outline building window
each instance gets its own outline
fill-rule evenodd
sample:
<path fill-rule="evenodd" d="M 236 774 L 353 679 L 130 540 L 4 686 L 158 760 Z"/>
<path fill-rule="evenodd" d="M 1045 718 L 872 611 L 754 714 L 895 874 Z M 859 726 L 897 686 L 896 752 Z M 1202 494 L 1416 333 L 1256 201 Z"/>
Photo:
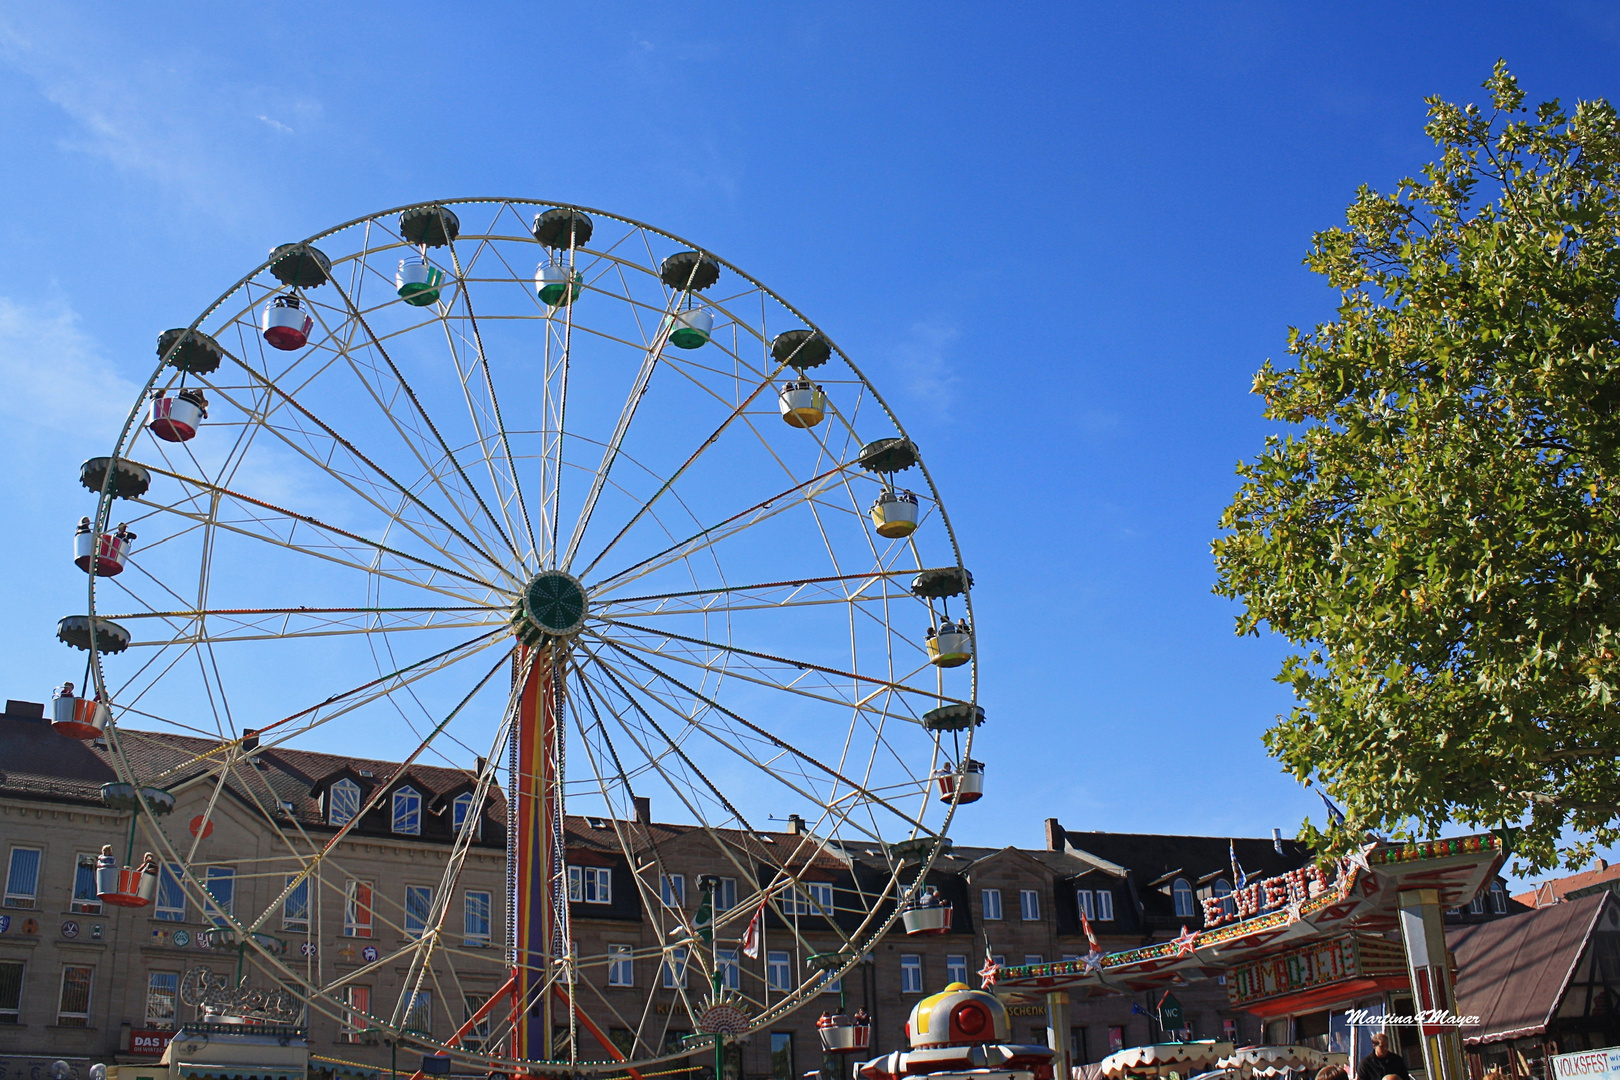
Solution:
<path fill-rule="evenodd" d="M 1039 891 L 1031 889 L 1020 890 L 1020 900 L 1021 920 L 1026 921 L 1040 921 L 1040 912 Z"/>
<path fill-rule="evenodd" d="M 611 868 L 568 866 L 569 896 L 570 901 L 600 904 L 611 904 Z"/>
<path fill-rule="evenodd" d="M 823 981 L 821 987 L 821 993 L 833 993 L 842 994 L 843 990 L 841 977 L 833 978 L 831 972 L 822 972 Z"/>
<path fill-rule="evenodd" d="M 344 936 L 370 938 L 372 934 L 373 887 L 371 882 L 351 880 L 347 882 L 344 915 Z"/>
<path fill-rule="evenodd" d="M 466 945 L 474 947 L 488 947 L 491 940 L 491 893 L 487 891 L 478 891 L 468 890 L 464 897 L 464 936 Z"/>
<path fill-rule="evenodd" d="M 56 1025 L 63 1027 L 87 1027 L 89 1017 L 93 968 L 89 966 L 68 965 L 63 967 L 61 989 Z"/>
<path fill-rule="evenodd" d="M 628 944 L 609 944 L 607 947 L 609 960 L 608 975 L 608 986 L 613 987 L 633 987 L 634 983 L 633 948 Z"/>
<path fill-rule="evenodd" d="M 1195 901 L 1194 892 L 1189 882 L 1185 879 L 1176 878 L 1172 886 L 1172 894 L 1175 916 L 1182 918 L 1191 918 L 1195 912 Z"/>
<path fill-rule="evenodd" d="M 472 792 L 465 792 L 454 799 L 452 805 L 452 823 L 454 833 L 459 836 L 471 816 L 473 824 L 473 834 L 476 839 L 480 832 L 478 817 L 472 815 L 474 796 Z"/>
<path fill-rule="evenodd" d="M 155 918 L 165 921 L 184 921 L 186 917 L 186 899 L 177 874 L 171 864 L 163 864 L 160 869 L 160 874 L 155 905 Z"/>
<path fill-rule="evenodd" d="M 805 886 L 808 891 L 811 908 L 809 914 L 818 914 L 830 918 L 834 915 L 834 901 L 833 888 L 831 884 L 809 883 Z"/>
<path fill-rule="evenodd" d="M 330 826 L 345 826 L 359 814 L 361 790 L 355 782 L 347 778 L 341 778 L 330 786 L 327 791 L 327 818 Z"/>
<path fill-rule="evenodd" d="M 176 1026 L 178 997 L 179 975 L 175 972 L 154 971 L 149 973 L 145 1020 L 148 1028 L 172 1029 Z"/>
<path fill-rule="evenodd" d="M 786 992 L 792 988 L 790 953 L 786 951 L 767 951 L 767 985 L 770 990 Z"/>
<path fill-rule="evenodd" d="M 662 963 L 662 984 L 665 989 L 673 989 L 684 988 L 688 955 L 688 950 L 685 945 L 671 950 Z"/>
<path fill-rule="evenodd" d="M 283 902 L 283 928 L 291 931 L 307 933 L 309 929 L 309 903 L 310 885 L 309 878 L 305 877 L 290 889 Z M 286 885 L 291 885 L 298 875 L 287 875 Z"/>
<path fill-rule="evenodd" d="M 793 1035 L 789 1032 L 771 1032 L 771 1080 L 797 1080 L 794 1057 Z"/>
<path fill-rule="evenodd" d="M 1025 954 L 1023 961 L 1024 966 L 1036 966 L 1045 963 L 1041 954 Z"/>
<path fill-rule="evenodd" d="M 34 908 L 36 904 L 42 853 L 42 849 L 25 847 L 11 847 L 3 905 L 9 908 Z"/>
<path fill-rule="evenodd" d="M 98 914 L 102 912 L 102 904 L 98 897 L 96 877 L 96 855 L 88 853 L 77 854 L 71 909 L 73 913 Z"/>
<path fill-rule="evenodd" d="M 947 972 L 947 982 L 967 984 L 968 980 L 967 956 L 963 954 L 948 954 L 946 958 Z"/>
<path fill-rule="evenodd" d="M 415 991 L 410 1000 L 405 1016 L 404 1029 L 408 1032 L 429 1036 L 432 1031 L 432 992 L 426 989 Z"/>
<path fill-rule="evenodd" d="M 667 907 L 684 908 L 685 900 L 685 879 L 683 874 L 666 874 L 660 876 L 660 894 L 663 904 Z"/>
<path fill-rule="evenodd" d="M 23 961 L 0 960 L 0 1025 L 20 1023 L 20 1006 L 24 965 Z"/>
<path fill-rule="evenodd" d="M 348 1008 L 342 1015 L 341 1024 L 338 1040 L 345 1043 L 358 1043 L 362 1041 L 363 1034 L 369 1027 L 370 985 L 349 985 L 343 998 Z"/>
<path fill-rule="evenodd" d="M 212 922 L 217 926 L 227 925 L 227 916 L 234 915 L 234 898 L 235 868 L 212 866 L 206 869 L 205 876 L 206 892 L 210 898 L 209 905 Z"/>
<path fill-rule="evenodd" d="M 714 895 L 714 907 L 716 911 L 726 911 L 736 907 L 736 878 L 722 877 L 718 882 Z"/>
<path fill-rule="evenodd" d="M 982 903 L 983 919 L 988 920 L 998 920 L 1002 919 L 1001 893 L 999 889 L 983 889 L 982 894 Z"/>
<path fill-rule="evenodd" d="M 1489 892 L 1491 911 L 1496 914 L 1507 914 L 1507 895 L 1501 881 L 1497 880 L 1492 882 Z"/>
<path fill-rule="evenodd" d="M 1221 901 L 1221 911 L 1225 916 L 1236 917 L 1236 904 L 1232 886 L 1225 879 L 1218 879 L 1214 884 L 1212 891 L 1213 896 Z"/>
<path fill-rule="evenodd" d="M 461 1045 L 479 1053 L 485 1052 L 485 1048 L 492 1033 L 492 1020 L 487 1012 L 484 1018 L 469 1027 L 461 1040 Z M 466 993 L 464 999 L 466 1021 L 470 1023 L 472 1019 L 489 1000 L 491 995 L 478 993 Z"/>
<path fill-rule="evenodd" d="M 722 981 L 723 988 L 731 990 L 740 990 L 740 964 L 738 951 L 734 949 L 723 949 L 717 951 L 717 959 Z"/>
<path fill-rule="evenodd" d="M 1092 890 L 1086 889 L 1077 889 L 1076 893 L 1078 910 L 1088 919 L 1095 920 L 1096 916 Z"/>
<path fill-rule="evenodd" d="M 914 954 L 903 954 L 900 959 L 901 983 L 901 993 L 921 993 L 923 986 L 922 959 L 920 955 Z"/>
<path fill-rule="evenodd" d="M 1111 889 L 1099 889 L 1095 891 L 1096 920 L 1102 922 L 1109 922 L 1114 920 L 1114 907 Z"/>
<path fill-rule="evenodd" d="M 394 792 L 392 799 L 392 817 L 391 832 L 403 835 L 421 835 L 421 795 L 414 788 L 407 785 Z"/>
<path fill-rule="evenodd" d="M 419 939 L 427 928 L 433 902 L 433 890 L 431 886 L 407 885 L 406 890 L 404 920 L 404 929 L 407 936 Z"/>

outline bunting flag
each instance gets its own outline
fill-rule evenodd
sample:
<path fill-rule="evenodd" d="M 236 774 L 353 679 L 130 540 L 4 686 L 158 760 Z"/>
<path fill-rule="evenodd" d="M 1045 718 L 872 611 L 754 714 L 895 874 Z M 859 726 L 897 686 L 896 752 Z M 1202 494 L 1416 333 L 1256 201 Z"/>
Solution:
<path fill-rule="evenodd" d="M 995 986 L 999 977 L 1000 966 L 995 960 L 987 945 L 985 965 L 979 972 L 982 982 L 982 989 L 988 990 Z"/>
<path fill-rule="evenodd" d="M 762 898 L 754 916 L 748 925 L 742 937 L 742 951 L 745 956 L 751 959 L 757 959 L 760 951 L 760 936 L 761 922 L 770 894 L 766 893 Z"/>

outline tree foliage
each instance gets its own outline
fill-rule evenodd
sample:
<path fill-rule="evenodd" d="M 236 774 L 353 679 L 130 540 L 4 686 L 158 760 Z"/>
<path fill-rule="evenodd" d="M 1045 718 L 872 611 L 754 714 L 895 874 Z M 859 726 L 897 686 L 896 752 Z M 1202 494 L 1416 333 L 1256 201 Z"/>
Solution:
<path fill-rule="evenodd" d="M 1268 626 L 1298 646 L 1279 674 L 1299 703 L 1266 734 L 1266 746 L 1296 777 L 1322 785 L 1345 806 L 1349 827 L 1319 831 L 1306 821 L 1303 837 L 1340 852 L 1366 830 L 1431 836 L 1450 820 L 1487 828 L 1519 827 L 1515 848 L 1532 869 L 1584 863 L 1594 847 L 1620 838 L 1620 449 L 1620 198 L 1620 121 L 1607 101 L 1582 102 L 1569 114 L 1555 100 L 1529 112 L 1517 82 L 1500 61 L 1486 87 L 1491 109 L 1430 99 L 1427 128 L 1440 158 L 1388 194 L 1361 188 L 1343 226 L 1316 233 L 1306 264 L 1341 294 L 1336 320 L 1289 334 L 1290 365 L 1265 364 L 1253 382 L 1269 418 L 1289 426 L 1239 471 L 1242 481 L 1214 545 L 1220 594 L 1241 600 L 1240 634 Z"/>

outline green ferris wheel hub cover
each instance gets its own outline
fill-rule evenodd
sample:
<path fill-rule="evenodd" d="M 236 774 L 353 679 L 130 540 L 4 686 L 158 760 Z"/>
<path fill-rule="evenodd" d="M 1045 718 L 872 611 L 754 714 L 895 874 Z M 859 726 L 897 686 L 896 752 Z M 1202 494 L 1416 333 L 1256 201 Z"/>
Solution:
<path fill-rule="evenodd" d="M 582 583 L 572 575 L 562 570 L 546 570 L 535 575 L 524 588 L 520 601 L 518 614 L 527 627 L 520 628 L 520 636 L 530 637 L 522 631 L 528 628 L 543 637 L 568 637 L 582 629 L 588 608 L 586 591 Z"/>

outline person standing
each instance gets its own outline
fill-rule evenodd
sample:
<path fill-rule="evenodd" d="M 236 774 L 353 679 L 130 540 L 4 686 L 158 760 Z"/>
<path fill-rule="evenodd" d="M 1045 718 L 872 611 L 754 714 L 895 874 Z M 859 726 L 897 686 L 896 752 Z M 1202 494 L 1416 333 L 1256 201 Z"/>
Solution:
<path fill-rule="evenodd" d="M 1411 1080 L 1410 1074 L 1403 1057 L 1391 1049 L 1389 1035 L 1383 1031 L 1372 1035 L 1373 1052 L 1362 1060 L 1357 1069 L 1356 1080 L 1385 1080 L 1390 1077 L 1397 1077 L 1401 1080 Z"/>

